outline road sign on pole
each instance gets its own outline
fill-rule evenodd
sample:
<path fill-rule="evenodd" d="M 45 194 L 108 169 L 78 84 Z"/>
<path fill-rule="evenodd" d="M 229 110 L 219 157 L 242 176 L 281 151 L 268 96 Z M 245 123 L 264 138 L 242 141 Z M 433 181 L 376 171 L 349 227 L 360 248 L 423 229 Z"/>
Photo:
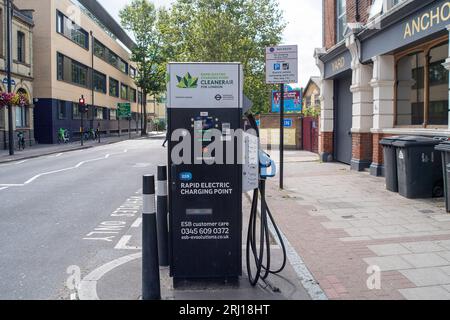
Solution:
<path fill-rule="evenodd" d="M 291 45 L 287 46 L 266 47 L 266 84 L 276 84 L 280 85 L 280 165 L 280 189 L 284 189 L 284 134 L 285 122 L 284 116 L 285 108 L 284 104 L 285 100 L 285 84 L 298 83 L 298 45 Z"/>
<path fill-rule="evenodd" d="M 266 48 L 266 84 L 283 84 L 298 83 L 298 45 L 291 45 L 289 46 L 284 46 L 270 47 Z"/>
<path fill-rule="evenodd" d="M 118 110 L 117 108 L 118 115 L 117 115 L 119 119 L 127 119 L 131 117 L 131 107 L 130 103 L 118 103 Z"/>

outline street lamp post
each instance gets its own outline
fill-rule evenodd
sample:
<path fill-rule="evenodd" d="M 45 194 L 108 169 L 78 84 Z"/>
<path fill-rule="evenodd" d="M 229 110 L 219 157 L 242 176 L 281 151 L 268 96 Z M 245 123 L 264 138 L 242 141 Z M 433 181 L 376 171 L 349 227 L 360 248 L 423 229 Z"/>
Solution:
<path fill-rule="evenodd" d="M 12 2 L 14 0 L 6 0 L 7 6 L 7 63 L 6 67 L 8 84 L 7 87 L 8 93 L 12 93 L 12 81 L 11 77 L 12 61 L 12 14 L 13 16 L 12 9 L 13 11 Z M 13 120 L 12 105 L 10 101 L 8 104 L 8 117 L 9 139 L 9 153 L 11 156 L 14 155 L 14 141 Z"/>

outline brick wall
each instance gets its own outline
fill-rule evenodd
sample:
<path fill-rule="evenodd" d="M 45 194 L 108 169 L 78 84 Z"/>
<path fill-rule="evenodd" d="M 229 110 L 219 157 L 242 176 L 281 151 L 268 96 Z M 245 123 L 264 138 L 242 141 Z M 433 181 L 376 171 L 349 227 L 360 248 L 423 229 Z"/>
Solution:
<path fill-rule="evenodd" d="M 356 4 L 357 0 L 347 0 L 347 21 L 350 23 L 361 22 L 365 24 L 368 20 L 370 7 L 372 0 L 359 0 L 359 21 L 357 21 L 356 16 L 357 12 L 356 8 Z"/>
<path fill-rule="evenodd" d="M 323 46 L 327 49 L 333 47 L 336 43 L 336 0 L 323 0 L 323 29 L 324 33 L 323 42 Z M 360 17 L 359 22 L 366 23 L 368 19 L 369 15 L 369 11 L 372 0 L 359 0 L 359 13 Z M 357 15 L 356 4 L 357 0 L 347 0 L 347 22 L 352 23 L 357 22 Z"/>
<path fill-rule="evenodd" d="M 383 165 L 384 163 L 383 146 L 380 145 L 380 141 L 384 138 L 386 138 L 391 136 L 393 135 L 387 134 L 373 134 L 373 157 L 372 162 L 375 164 L 379 165 Z"/>
<path fill-rule="evenodd" d="M 319 154 L 327 153 L 329 154 L 333 154 L 333 132 L 320 132 L 319 137 Z"/>
<path fill-rule="evenodd" d="M 352 158 L 357 160 L 364 161 L 372 161 L 372 152 L 373 152 L 372 148 L 373 142 L 371 133 L 352 133 Z"/>
<path fill-rule="evenodd" d="M 324 40 L 323 46 L 327 49 L 331 48 L 335 43 L 336 37 L 336 33 L 335 14 L 336 10 L 335 6 L 336 0 L 324 0 L 323 3 L 324 7 L 323 18 L 323 27 L 324 37 L 323 42 Z"/>

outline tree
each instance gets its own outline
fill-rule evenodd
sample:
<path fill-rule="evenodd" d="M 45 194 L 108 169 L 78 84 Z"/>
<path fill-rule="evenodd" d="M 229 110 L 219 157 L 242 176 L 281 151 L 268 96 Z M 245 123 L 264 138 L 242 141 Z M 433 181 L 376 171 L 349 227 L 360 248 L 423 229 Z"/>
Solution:
<path fill-rule="evenodd" d="M 172 7 L 161 24 L 161 32 L 166 42 L 172 44 L 166 51 L 175 61 L 234 62 L 239 62 L 243 63 L 245 79 L 244 88 L 245 93 L 253 102 L 255 113 L 268 112 L 270 104 L 270 93 L 273 86 L 265 85 L 265 47 L 280 44 L 282 33 L 286 25 L 283 21 L 282 13 L 278 8 L 278 0 L 177 0 Z"/>
<path fill-rule="evenodd" d="M 141 134 L 146 136 L 147 132 L 147 96 L 150 95 L 155 97 L 166 89 L 165 81 L 166 77 L 166 70 L 165 66 L 166 60 L 164 50 L 163 38 L 161 34 L 159 26 L 162 18 L 167 15 L 164 9 L 157 10 L 153 4 L 147 0 L 134 0 L 119 12 L 119 14 L 123 28 L 129 31 L 134 35 L 136 45 L 132 50 L 132 61 L 136 62 L 138 71 L 135 81 L 136 85 L 142 89 L 143 101 L 144 125 Z"/>

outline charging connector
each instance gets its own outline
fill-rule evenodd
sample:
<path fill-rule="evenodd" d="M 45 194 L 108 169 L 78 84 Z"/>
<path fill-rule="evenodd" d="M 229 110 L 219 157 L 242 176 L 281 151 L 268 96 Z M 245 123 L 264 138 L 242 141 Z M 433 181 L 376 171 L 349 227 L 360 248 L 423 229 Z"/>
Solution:
<path fill-rule="evenodd" d="M 268 206 L 266 199 L 266 179 L 275 176 L 276 172 L 275 162 L 271 159 L 269 155 L 261 150 L 260 153 L 260 173 L 259 188 L 254 190 L 253 195 L 247 239 L 247 248 L 246 252 L 247 272 L 251 286 L 256 286 L 260 280 L 265 281 L 270 274 L 278 274 L 282 272 L 286 266 L 287 260 L 286 248 L 280 231 Z M 280 268 L 275 270 L 271 269 L 271 235 L 269 225 L 271 223 L 279 240 L 278 242 L 281 246 L 283 254 L 283 261 Z M 259 139 L 259 130 L 253 115 L 249 114 L 247 117 L 250 124 L 257 134 Z M 258 210 L 259 201 L 261 201 L 261 210 Z M 258 237 L 259 235 L 259 248 L 257 247 Z M 260 221 L 258 229 L 258 215 Z M 256 273 L 252 268 L 253 265 L 256 270 Z M 272 170 L 268 172 L 269 167 Z"/>

